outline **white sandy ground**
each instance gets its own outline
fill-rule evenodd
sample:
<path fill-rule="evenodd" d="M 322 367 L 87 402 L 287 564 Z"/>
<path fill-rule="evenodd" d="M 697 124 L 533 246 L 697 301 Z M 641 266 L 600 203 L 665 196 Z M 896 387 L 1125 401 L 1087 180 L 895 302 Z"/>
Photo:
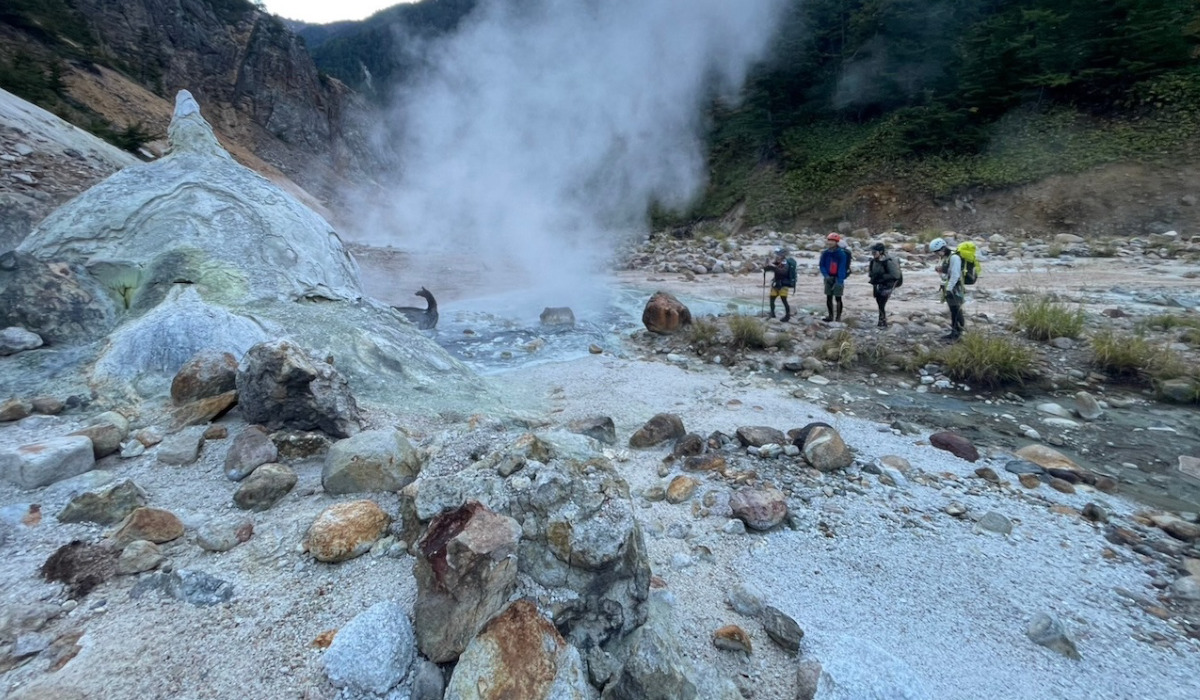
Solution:
<path fill-rule="evenodd" d="M 932 698 L 1196 698 L 1200 647 L 1113 593 L 1120 586 L 1153 599 L 1149 568 L 1121 547 L 1116 560 L 1104 560 L 1102 535 L 1079 518 L 1050 513 L 1050 501 L 1081 507 L 1092 499 L 1125 516 L 1137 507 L 1116 497 L 1039 491 L 1038 496 L 1003 494 L 971 478 L 969 487 L 887 489 L 867 474 L 865 494 L 843 491 L 848 477 L 833 474 L 825 484 L 845 494 L 791 502 L 800 512 L 801 529 L 744 535 L 720 534 L 725 517 L 693 518 L 690 506 L 637 501 L 655 569 L 675 597 L 687 655 L 744 681 L 759 700 L 792 699 L 795 662 L 771 643 L 758 624 L 727 609 L 724 595 L 738 581 L 758 589 L 766 601 L 794 617 L 806 631 L 802 652 L 827 660 L 844 637 L 868 640 L 912 666 Z M 85 631 L 80 655 L 53 675 L 40 657 L 0 677 L 0 699 L 28 684 L 45 689 L 37 698 L 333 698 L 312 642 L 322 631 L 340 627 L 375 602 L 393 598 L 409 606 L 415 594 L 411 559 L 371 555 L 338 565 L 315 564 L 297 548 L 304 530 L 321 509 L 335 500 L 320 492 L 320 462 L 296 464 L 298 487 L 268 513 L 255 514 L 256 532 L 249 542 L 223 555 L 204 552 L 195 544 L 193 528 L 215 514 L 236 514 L 229 500 L 235 486 L 221 472 L 227 440 L 207 443 L 200 462 L 189 467 L 165 467 L 148 455 L 128 462 L 109 457 L 101 466 L 144 486 L 153 505 L 174 510 L 190 528 L 187 537 L 164 547 L 174 567 L 198 569 L 235 583 L 236 598 L 228 604 L 203 609 L 152 594 L 130 600 L 134 577 L 120 577 L 94 591 L 73 611 L 50 623 L 49 632 Z M 870 423 L 837 415 L 790 396 L 796 386 L 734 378 L 718 367 L 687 370 L 661 363 L 599 355 L 568 363 L 540 365 L 493 378 L 519 404 L 540 408 L 556 422 L 598 413 L 613 416 L 622 441 L 655 412 L 677 411 L 690 431 L 731 433 L 740 425 L 770 425 L 784 430 L 820 419 L 835 425 L 863 459 L 895 453 L 925 472 L 970 475 L 976 466 Z M 40 526 L 16 529 L 0 563 L 0 604 L 6 612 L 31 604 L 62 606 L 61 586 L 40 582 L 35 573 L 52 550 L 72 538 L 96 538 L 103 527 L 57 524 L 52 518 L 66 502 L 69 485 L 31 493 L 0 486 L 0 506 L 23 513 L 22 503 L 41 502 L 45 516 Z M 1084 660 L 1073 662 L 1027 640 L 1024 626 L 1040 610 L 1059 614 L 1078 643 Z M 630 459 L 616 464 L 636 493 L 667 480 L 656 476 L 665 449 L 629 452 Z M 981 512 L 994 509 L 1015 520 L 1011 537 L 975 533 L 972 523 L 941 512 L 953 500 Z M 711 646 L 711 632 L 729 622 L 743 626 L 753 638 L 754 654 L 747 659 Z M 0 428 L 0 444 L 20 443 L 42 434 L 67 432 L 69 420 L 38 419 L 44 426 Z M 401 422 L 417 436 L 434 436 L 439 426 L 409 418 Z M 676 523 L 692 525 L 691 541 L 673 539 L 664 532 Z M 670 563 L 680 552 L 694 558 L 692 566 L 677 572 Z M 1157 647 L 1131 635 L 1157 632 L 1168 641 Z M 396 513 L 395 497 L 376 495 L 384 509 Z M 693 543 L 710 547 L 711 561 L 696 556 Z M 833 528 L 834 538 L 823 536 L 819 521 Z M 242 423 L 228 418 L 231 437 Z"/>

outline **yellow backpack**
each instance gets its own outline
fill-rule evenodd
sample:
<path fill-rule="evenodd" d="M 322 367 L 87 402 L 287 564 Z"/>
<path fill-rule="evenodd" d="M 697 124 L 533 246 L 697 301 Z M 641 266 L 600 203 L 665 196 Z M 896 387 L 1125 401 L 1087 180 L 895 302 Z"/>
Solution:
<path fill-rule="evenodd" d="M 976 244 L 974 242 L 966 241 L 956 245 L 955 253 L 963 260 L 963 283 L 967 285 L 971 285 L 975 284 L 981 272 L 981 265 L 978 260 L 978 253 Z"/>

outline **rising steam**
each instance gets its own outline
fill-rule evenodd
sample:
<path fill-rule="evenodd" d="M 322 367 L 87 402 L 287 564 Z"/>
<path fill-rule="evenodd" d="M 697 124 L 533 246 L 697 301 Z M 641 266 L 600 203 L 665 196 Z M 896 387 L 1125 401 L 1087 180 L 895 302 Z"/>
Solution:
<path fill-rule="evenodd" d="M 428 70 L 400 90 L 380 138 L 399 154 L 400 164 L 385 188 L 387 202 L 375 201 L 357 238 L 412 251 L 455 252 L 467 260 L 482 260 L 505 281 L 477 280 L 484 289 L 527 282 L 546 286 L 547 304 L 573 304 L 592 276 L 587 271 L 601 269 L 621 237 L 644 231 L 651 202 L 679 208 L 695 198 L 706 176 L 702 139 L 704 106 L 715 94 L 736 95 L 748 70 L 767 48 L 784 0 L 483 0 L 455 35 L 430 48 L 425 60 Z"/>

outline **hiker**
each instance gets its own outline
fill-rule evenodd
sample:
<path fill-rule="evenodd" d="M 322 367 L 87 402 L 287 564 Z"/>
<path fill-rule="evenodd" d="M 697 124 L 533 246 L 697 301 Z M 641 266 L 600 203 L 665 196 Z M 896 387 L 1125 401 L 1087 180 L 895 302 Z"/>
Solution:
<path fill-rule="evenodd" d="M 951 332 L 941 339 L 951 341 L 958 341 L 965 329 L 965 317 L 962 306 L 965 300 L 965 287 L 963 273 L 963 258 L 941 238 L 936 238 L 929 243 L 928 250 L 943 257 L 937 269 L 942 279 L 941 288 L 943 299 L 949 308 L 951 319 Z"/>
<path fill-rule="evenodd" d="M 871 259 L 869 265 L 869 280 L 873 289 L 873 293 L 878 309 L 878 328 L 887 328 L 886 305 L 894 289 L 902 285 L 903 281 L 902 272 L 898 261 L 886 251 L 885 243 L 879 242 L 871 246 Z"/>
<path fill-rule="evenodd" d="M 838 233 L 829 233 L 826 238 L 826 250 L 822 252 L 819 264 L 820 272 L 824 279 L 824 286 L 827 309 L 827 316 L 823 319 L 825 322 L 840 321 L 843 309 L 842 299 L 845 279 L 849 273 L 851 257 L 847 249 L 839 244 L 843 241 Z"/>
<path fill-rule="evenodd" d="M 773 276 L 770 294 L 770 318 L 775 318 L 776 301 L 777 297 L 782 301 L 784 312 L 781 322 L 787 323 L 791 317 L 788 299 L 789 289 L 794 289 L 796 282 L 796 261 L 787 255 L 787 250 L 781 246 L 774 249 L 772 258 L 764 265 L 764 272 L 769 271 L 773 272 Z"/>

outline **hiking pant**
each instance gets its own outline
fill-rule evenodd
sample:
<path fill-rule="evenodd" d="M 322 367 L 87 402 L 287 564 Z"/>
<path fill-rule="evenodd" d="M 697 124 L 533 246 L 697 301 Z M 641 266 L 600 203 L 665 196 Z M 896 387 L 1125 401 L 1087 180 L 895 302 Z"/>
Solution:
<path fill-rule="evenodd" d="M 950 311 L 951 321 L 951 336 L 957 338 L 963 334 L 965 327 L 965 315 L 963 311 L 963 304 L 965 300 L 963 296 L 955 295 L 947 295 L 946 302 Z"/>
<path fill-rule="evenodd" d="M 894 289 L 894 285 L 878 284 L 873 287 L 874 300 L 876 301 L 879 313 L 879 319 L 882 323 L 886 321 L 886 312 L 885 307 Z"/>

